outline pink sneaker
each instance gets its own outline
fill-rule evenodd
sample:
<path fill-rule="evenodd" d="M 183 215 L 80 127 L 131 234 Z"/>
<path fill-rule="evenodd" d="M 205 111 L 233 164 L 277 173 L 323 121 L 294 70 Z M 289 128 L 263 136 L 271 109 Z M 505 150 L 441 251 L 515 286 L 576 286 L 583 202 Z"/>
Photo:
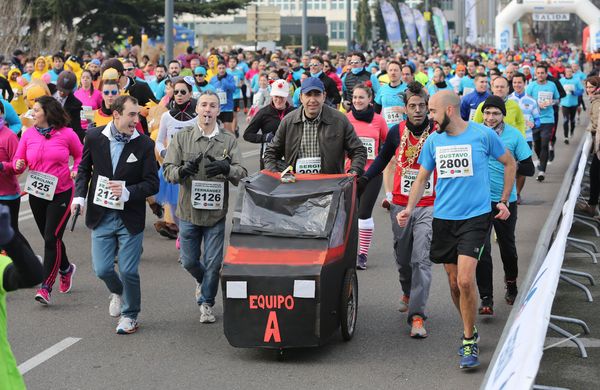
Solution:
<path fill-rule="evenodd" d="M 35 300 L 44 305 L 48 305 L 50 302 L 50 293 L 46 288 L 42 288 L 37 290 L 37 292 L 35 296 Z"/>
<path fill-rule="evenodd" d="M 71 290 L 73 277 L 76 271 L 76 265 L 72 263 L 70 266 L 69 271 L 68 270 L 66 274 L 63 274 L 59 272 L 60 278 L 59 289 L 60 293 L 67 293 Z"/>

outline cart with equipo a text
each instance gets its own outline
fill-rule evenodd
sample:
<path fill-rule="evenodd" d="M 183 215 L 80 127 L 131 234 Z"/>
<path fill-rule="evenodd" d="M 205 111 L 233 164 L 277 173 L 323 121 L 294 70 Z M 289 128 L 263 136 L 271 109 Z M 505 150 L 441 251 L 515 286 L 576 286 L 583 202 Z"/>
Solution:
<path fill-rule="evenodd" d="M 234 214 L 230 243 L 224 260 L 221 279 L 224 303 L 224 332 L 230 344 L 236 347 L 253 347 L 277 349 L 282 353 L 285 348 L 320 346 L 340 328 L 344 341 L 353 338 L 357 318 L 358 288 L 356 272 L 357 238 L 356 189 L 354 177 L 347 175 L 297 175 L 294 183 L 282 183 L 278 174 L 262 171 L 243 180 Z"/>

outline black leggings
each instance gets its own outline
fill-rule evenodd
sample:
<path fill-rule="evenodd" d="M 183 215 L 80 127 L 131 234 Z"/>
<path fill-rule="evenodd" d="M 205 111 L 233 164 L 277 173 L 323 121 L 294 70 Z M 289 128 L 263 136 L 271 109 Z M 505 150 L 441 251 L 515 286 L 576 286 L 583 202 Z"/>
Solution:
<path fill-rule="evenodd" d="M 9 207 L 11 220 L 11 226 L 15 232 L 19 231 L 18 227 L 18 223 L 20 207 L 20 201 L 21 203 L 20 196 L 19 198 L 12 200 L 0 200 L 0 204 L 4 205 Z"/>
<path fill-rule="evenodd" d="M 564 122 L 563 123 L 564 138 L 569 138 L 569 133 L 572 137 L 575 129 L 575 123 L 577 111 L 577 106 L 571 107 L 567 107 L 563 106 L 562 109 Z M 570 133 L 569 130 L 569 123 L 570 125 Z"/>
<path fill-rule="evenodd" d="M 44 280 L 41 286 L 51 291 L 59 269 L 63 271 L 67 271 L 70 265 L 67 256 L 65 246 L 62 239 L 66 225 L 70 215 L 70 207 L 72 199 L 72 189 L 55 194 L 52 201 L 45 200 L 30 195 L 29 200 L 31 209 L 36 223 L 41 234 L 44 239 Z"/>
<path fill-rule="evenodd" d="M 382 174 L 379 175 L 370 180 L 367 185 L 359 200 L 358 219 L 367 219 L 371 218 L 373 209 L 381 188 L 383 180 Z"/>
<path fill-rule="evenodd" d="M 241 87 L 242 97 L 244 104 L 244 108 L 247 109 L 249 108 L 248 102 L 247 91 L 247 86 L 244 82 Z"/>

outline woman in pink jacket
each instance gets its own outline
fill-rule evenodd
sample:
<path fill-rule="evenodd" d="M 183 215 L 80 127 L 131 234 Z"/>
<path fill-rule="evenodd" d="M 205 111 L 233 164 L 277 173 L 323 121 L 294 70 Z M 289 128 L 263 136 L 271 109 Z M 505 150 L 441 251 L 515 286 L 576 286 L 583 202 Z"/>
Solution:
<path fill-rule="evenodd" d="M 11 225 L 14 231 L 18 231 L 18 218 L 20 206 L 20 187 L 17 179 L 17 175 L 12 165 L 12 161 L 17 149 L 19 141 L 17 136 L 11 129 L 6 126 L 4 105 L 0 101 L 0 203 L 9 207 L 11 219 Z"/>
<path fill-rule="evenodd" d="M 102 92 L 94 88 L 93 83 L 93 77 L 91 71 L 86 69 L 82 71 L 79 89 L 74 92 L 74 96 L 81 101 L 84 111 L 89 110 L 89 112 L 97 110 L 102 107 Z M 82 119 L 82 129 L 88 129 L 88 119 Z"/>
<path fill-rule="evenodd" d="M 66 293 L 70 291 L 76 268 L 74 264 L 69 263 L 62 238 L 70 213 L 70 206 L 73 194 L 73 183 L 82 155 L 82 146 L 75 132 L 66 126 L 69 121 L 68 116 L 58 101 L 48 95 L 37 99 L 32 109 L 34 125 L 23 134 L 14 157 L 14 167 L 17 173 L 21 173 L 28 169 L 25 191 L 29 193 L 29 203 L 38 228 L 44 239 L 44 280 L 35 297 L 37 301 L 45 305 L 49 304 L 52 287 L 59 272 L 60 280 L 59 292 Z M 73 167 L 69 168 L 69 159 L 72 155 Z"/>

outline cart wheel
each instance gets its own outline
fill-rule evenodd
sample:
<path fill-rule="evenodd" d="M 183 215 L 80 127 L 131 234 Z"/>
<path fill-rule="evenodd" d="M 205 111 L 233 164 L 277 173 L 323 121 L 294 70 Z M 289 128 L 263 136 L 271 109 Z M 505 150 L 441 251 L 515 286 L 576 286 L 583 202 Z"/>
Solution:
<path fill-rule="evenodd" d="M 355 269 L 348 269 L 345 274 L 342 289 L 339 312 L 340 314 L 341 330 L 342 336 L 345 341 L 349 341 L 353 337 L 357 318 L 358 300 L 358 283 Z"/>

